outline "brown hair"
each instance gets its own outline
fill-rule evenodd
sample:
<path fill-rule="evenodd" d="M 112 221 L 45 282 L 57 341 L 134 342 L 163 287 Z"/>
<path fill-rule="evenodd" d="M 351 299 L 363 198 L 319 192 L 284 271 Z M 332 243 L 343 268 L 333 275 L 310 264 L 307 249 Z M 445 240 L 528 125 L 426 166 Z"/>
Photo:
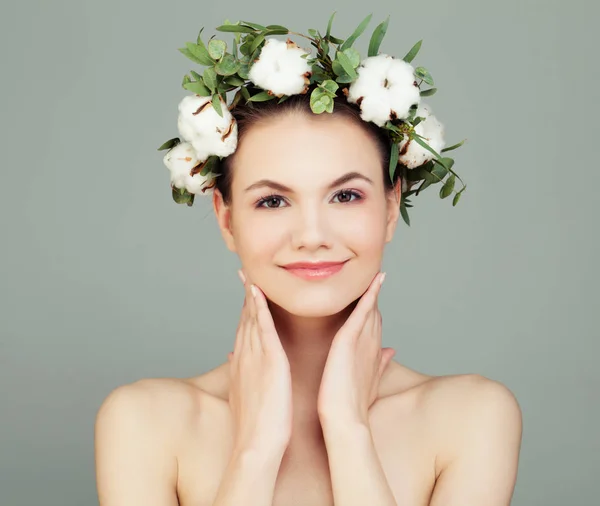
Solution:
<path fill-rule="evenodd" d="M 263 102 L 254 102 L 250 105 L 240 102 L 230 111 L 237 123 L 238 131 L 238 145 L 242 142 L 245 134 L 251 126 L 282 114 L 309 114 L 314 115 L 310 107 L 310 93 L 293 95 L 278 105 L 278 98 Z M 380 156 L 385 189 L 390 190 L 394 189 L 394 185 L 400 177 L 397 170 L 392 183 L 389 176 L 389 165 L 391 142 L 387 133 L 375 124 L 361 119 L 359 106 L 349 103 L 343 94 L 339 94 L 334 99 L 333 114 L 340 115 L 348 118 L 358 124 L 376 142 Z M 231 185 L 233 177 L 232 162 L 236 152 L 222 159 L 216 168 L 217 175 L 214 186 L 222 193 L 225 204 L 230 204 L 231 196 Z M 331 114 L 325 112 L 321 114 Z"/>

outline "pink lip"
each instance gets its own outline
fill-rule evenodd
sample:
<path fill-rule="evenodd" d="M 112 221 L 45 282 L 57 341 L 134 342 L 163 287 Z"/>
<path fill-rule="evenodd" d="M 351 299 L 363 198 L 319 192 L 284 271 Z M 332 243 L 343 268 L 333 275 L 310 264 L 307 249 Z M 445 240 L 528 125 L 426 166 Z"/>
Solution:
<path fill-rule="evenodd" d="M 346 262 L 331 262 L 309 263 L 296 263 L 283 266 L 287 271 L 296 276 L 306 279 L 322 279 L 330 276 L 340 271 Z"/>

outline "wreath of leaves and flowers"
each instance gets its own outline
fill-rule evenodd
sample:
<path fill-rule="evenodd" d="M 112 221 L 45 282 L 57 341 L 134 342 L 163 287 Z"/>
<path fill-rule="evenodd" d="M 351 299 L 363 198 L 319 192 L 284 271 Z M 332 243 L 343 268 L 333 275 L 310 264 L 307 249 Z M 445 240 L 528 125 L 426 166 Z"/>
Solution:
<path fill-rule="evenodd" d="M 307 35 L 294 32 L 281 25 L 263 25 L 242 21 L 234 23 L 227 21 L 215 30 L 234 34 L 231 53 L 225 41 L 211 37 L 206 45 L 202 40 L 202 27 L 195 43 L 190 42 L 178 50 L 195 63 L 205 67 L 201 73 L 192 70 L 183 77 L 182 87 L 194 94 L 185 97 L 179 104 L 178 128 L 180 136 L 163 143 L 157 150 L 168 150 L 163 160 L 171 173 L 172 196 L 176 203 L 193 205 L 195 194 L 209 192 L 215 185 L 219 159 L 233 154 L 237 146 L 237 124 L 231 113 L 240 102 L 252 107 L 252 103 L 278 99 L 279 104 L 294 94 L 310 93 L 310 107 L 314 114 L 333 113 L 334 97 L 342 93 L 348 101 L 360 106 L 362 120 L 374 122 L 388 134 L 391 146 L 389 176 L 392 181 L 397 170 L 402 179 L 401 214 L 406 224 L 410 224 L 407 208 L 413 207 L 409 197 L 418 195 L 430 185 L 442 183 L 438 196 L 444 200 L 454 192 L 453 207 L 457 204 L 466 186 L 453 169 L 454 159 L 440 154 L 459 148 L 466 140 L 445 148 L 444 127 L 432 114 L 430 107 L 421 102 L 421 98 L 432 96 L 437 90 L 427 68 L 411 66 L 423 42 L 419 40 L 401 60 L 378 51 L 388 28 L 389 17 L 375 28 L 370 40 L 367 58 L 363 59 L 352 45 L 365 30 L 373 15 L 367 16 L 346 40 L 331 35 L 335 11 L 331 16 L 324 36 L 317 30 L 309 28 Z M 277 39 L 276 35 L 295 35 L 308 39 L 316 51 L 315 57 L 289 39 L 285 42 Z M 231 103 L 227 106 L 227 93 L 237 90 Z M 454 190 L 457 177 L 463 186 L 459 191 Z M 429 89 L 420 89 L 424 82 Z"/>

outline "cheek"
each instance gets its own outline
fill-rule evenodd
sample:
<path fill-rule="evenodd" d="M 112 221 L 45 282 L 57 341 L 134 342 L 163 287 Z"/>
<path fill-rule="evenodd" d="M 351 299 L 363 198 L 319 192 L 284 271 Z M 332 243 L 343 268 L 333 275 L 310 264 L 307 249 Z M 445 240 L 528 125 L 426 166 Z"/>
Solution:
<path fill-rule="evenodd" d="M 370 252 L 380 253 L 385 243 L 386 231 L 386 219 L 385 210 L 381 206 L 365 203 L 360 206 L 356 206 L 351 213 L 346 212 L 343 219 L 336 220 L 336 231 L 346 244 L 359 254 L 367 254 Z"/>
<path fill-rule="evenodd" d="M 236 243 L 236 248 L 242 262 L 249 267 L 267 259 L 272 259 L 275 252 L 280 248 L 283 235 L 274 230 L 272 220 L 266 220 L 261 217 L 260 213 L 250 212 L 245 212 L 235 224 L 233 230 Z"/>

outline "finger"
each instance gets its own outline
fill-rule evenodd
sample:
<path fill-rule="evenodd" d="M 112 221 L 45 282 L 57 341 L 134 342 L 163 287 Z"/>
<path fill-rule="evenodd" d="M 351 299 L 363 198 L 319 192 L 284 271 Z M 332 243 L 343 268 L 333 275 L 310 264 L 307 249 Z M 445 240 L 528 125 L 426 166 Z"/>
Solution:
<path fill-rule="evenodd" d="M 261 289 L 255 286 L 256 295 L 255 296 L 255 302 L 257 313 L 257 321 L 259 326 L 260 332 L 261 343 L 263 350 L 274 350 L 279 342 L 273 319 L 264 294 Z"/>
<path fill-rule="evenodd" d="M 380 271 L 373 279 L 366 291 L 361 297 L 357 305 L 349 317 L 346 323 L 347 325 L 359 330 L 365 325 L 369 312 L 375 305 L 377 298 L 377 294 L 381 285 L 381 281 L 380 281 L 382 273 Z"/>
<path fill-rule="evenodd" d="M 378 377 L 380 380 L 385 370 L 388 366 L 395 355 L 396 351 L 392 348 L 383 348 L 381 358 L 380 365 L 378 373 Z"/>

